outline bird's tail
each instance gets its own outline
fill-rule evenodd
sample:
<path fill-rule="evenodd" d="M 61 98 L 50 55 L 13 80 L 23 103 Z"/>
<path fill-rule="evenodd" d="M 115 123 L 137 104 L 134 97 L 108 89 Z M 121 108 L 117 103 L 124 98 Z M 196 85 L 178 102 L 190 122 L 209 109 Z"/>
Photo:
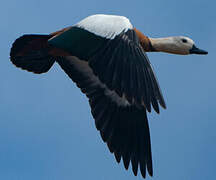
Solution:
<path fill-rule="evenodd" d="M 38 73 L 38 74 L 47 72 L 51 67 L 54 64 L 55 60 L 53 56 L 49 54 L 50 48 L 51 48 L 48 44 L 48 40 L 53 36 L 51 35 L 24 35 L 17 39 L 16 39 L 12 46 L 10 54 L 10 58 L 13 64 L 23 69 L 31 72 Z"/>

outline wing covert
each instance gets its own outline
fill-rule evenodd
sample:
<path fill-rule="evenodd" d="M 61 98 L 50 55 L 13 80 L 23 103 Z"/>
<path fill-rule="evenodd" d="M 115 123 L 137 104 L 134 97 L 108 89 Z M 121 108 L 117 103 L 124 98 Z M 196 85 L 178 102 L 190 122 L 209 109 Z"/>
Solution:
<path fill-rule="evenodd" d="M 166 108 L 166 106 L 162 94 L 152 67 L 146 54 L 140 45 L 137 37 L 134 30 L 129 30 L 125 33 L 122 33 L 112 40 L 108 40 L 106 44 L 102 47 L 92 56 L 88 60 L 89 64 L 93 71 L 99 78 L 102 82 L 106 84 L 110 89 L 116 91 L 120 97 L 124 96 L 129 102 L 138 106 L 145 106 L 150 113 L 151 109 L 151 104 L 155 110 L 155 111 L 159 113 L 158 101 L 162 107 Z"/>

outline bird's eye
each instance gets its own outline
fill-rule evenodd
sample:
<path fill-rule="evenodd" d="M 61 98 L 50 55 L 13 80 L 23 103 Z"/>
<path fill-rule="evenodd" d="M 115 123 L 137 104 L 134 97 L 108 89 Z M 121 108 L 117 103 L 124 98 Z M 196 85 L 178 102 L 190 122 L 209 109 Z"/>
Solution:
<path fill-rule="evenodd" d="M 187 43 L 187 40 L 186 39 L 182 39 L 183 44 L 184 43 Z"/>

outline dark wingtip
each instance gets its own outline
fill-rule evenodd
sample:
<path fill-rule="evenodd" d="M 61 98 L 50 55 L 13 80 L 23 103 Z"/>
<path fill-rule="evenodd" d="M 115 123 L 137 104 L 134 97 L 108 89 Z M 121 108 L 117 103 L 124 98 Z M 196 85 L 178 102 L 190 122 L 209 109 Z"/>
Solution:
<path fill-rule="evenodd" d="M 159 102 L 162 108 L 163 107 L 165 109 L 167 109 L 166 103 L 165 103 L 164 99 L 160 99 Z"/>
<path fill-rule="evenodd" d="M 153 177 L 153 169 L 151 165 L 151 168 L 148 168 L 148 172 L 151 177 Z"/>
<path fill-rule="evenodd" d="M 136 156 L 134 156 L 131 160 L 132 165 L 132 169 L 135 176 L 137 176 L 138 170 L 138 160 Z"/>
<path fill-rule="evenodd" d="M 114 153 L 116 161 L 119 163 L 120 163 L 121 159 L 121 155 L 117 152 Z"/>

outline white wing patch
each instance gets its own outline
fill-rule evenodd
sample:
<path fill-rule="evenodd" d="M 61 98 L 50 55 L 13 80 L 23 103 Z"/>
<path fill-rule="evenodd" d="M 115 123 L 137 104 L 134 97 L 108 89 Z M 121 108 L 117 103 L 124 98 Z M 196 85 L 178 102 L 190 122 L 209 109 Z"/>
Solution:
<path fill-rule="evenodd" d="M 130 23 L 129 19 L 123 16 L 110 15 L 98 14 L 97 15 L 93 15 L 86 18 L 81 21 L 74 26 L 76 26 L 84 29 L 99 36 L 109 39 L 113 39 L 122 32 L 126 32 L 128 30 L 133 28 L 132 24 Z"/>

